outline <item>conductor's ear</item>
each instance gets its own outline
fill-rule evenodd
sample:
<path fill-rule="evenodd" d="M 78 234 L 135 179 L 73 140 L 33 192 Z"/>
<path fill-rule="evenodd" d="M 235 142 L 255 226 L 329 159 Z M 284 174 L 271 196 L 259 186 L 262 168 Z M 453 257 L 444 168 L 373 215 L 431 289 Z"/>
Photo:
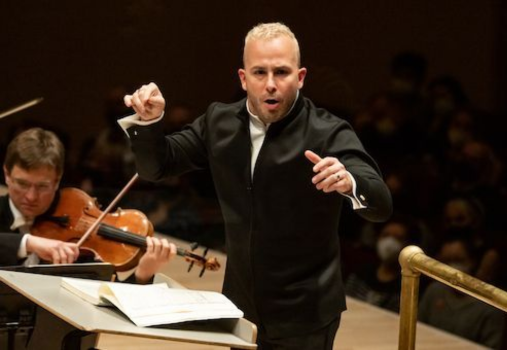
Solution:
<path fill-rule="evenodd" d="M 305 78 L 307 73 L 307 69 L 305 68 L 300 68 L 298 71 L 298 88 L 301 89 L 303 87 Z"/>
<path fill-rule="evenodd" d="M 245 70 L 241 68 L 241 69 L 238 70 L 238 75 L 240 79 L 241 85 L 243 90 L 245 91 L 247 90 L 246 85 L 246 74 Z"/>

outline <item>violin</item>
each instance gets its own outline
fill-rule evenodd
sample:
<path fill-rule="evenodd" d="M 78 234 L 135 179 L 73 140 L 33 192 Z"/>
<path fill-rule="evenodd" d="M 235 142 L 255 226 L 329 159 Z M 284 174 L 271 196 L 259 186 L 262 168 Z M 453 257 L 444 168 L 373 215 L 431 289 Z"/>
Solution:
<path fill-rule="evenodd" d="M 60 197 L 55 209 L 49 213 L 37 218 L 31 229 L 31 234 L 41 237 L 80 244 L 80 250 L 86 254 L 92 254 L 104 261 L 112 264 L 117 271 L 128 271 L 137 265 L 146 247 L 146 237 L 153 236 L 153 225 L 141 211 L 133 209 L 118 209 L 114 212 L 105 215 L 99 208 L 97 201 L 81 190 L 76 188 L 65 188 L 60 191 Z M 221 267 L 216 258 L 205 258 L 206 253 L 202 256 L 177 246 L 177 255 L 182 256 L 190 263 L 189 271 L 195 265 L 202 267 L 201 277 L 205 270 L 217 271 Z M 85 233 L 90 229 L 92 225 L 96 226 L 87 238 L 83 239 Z M 98 225 L 95 221 L 103 217 Z"/>

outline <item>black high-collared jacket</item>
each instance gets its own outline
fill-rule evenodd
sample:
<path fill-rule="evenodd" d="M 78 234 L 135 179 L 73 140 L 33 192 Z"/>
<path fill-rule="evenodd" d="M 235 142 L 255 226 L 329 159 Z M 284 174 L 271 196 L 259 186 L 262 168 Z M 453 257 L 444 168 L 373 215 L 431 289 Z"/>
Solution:
<path fill-rule="evenodd" d="M 324 110 L 316 108 L 311 101 L 300 95 L 289 115 L 270 125 L 255 165 L 252 180 L 251 173 L 251 141 L 249 131 L 249 118 L 245 99 L 233 104 L 213 103 L 206 112 L 182 131 L 168 136 L 163 135 L 163 124 L 159 122 L 148 126 L 132 126 L 128 130 L 136 158 L 138 173 L 147 180 L 157 181 L 169 175 L 178 175 L 195 169 L 210 168 L 223 214 L 226 230 L 227 263 L 223 292 L 244 311 L 246 318 L 262 326 L 272 338 L 300 335 L 324 326 L 346 308 L 340 268 L 340 250 L 338 232 L 342 204 L 347 198 L 337 193 L 328 194 L 317 190 L 312 182 L 313 165 L 304 155 L 305 150 L 311 150 L 323 157 L 328 156 L 337 157 L 354 177 L 357 184 L 357 196 L 367 208 L 355 211 L 364 218 L 373 221 L 384 221 L 391 215 L 392 207 L 390 194 L 373 159 L 367 154 L 356 135 L 348 123 Z"/>

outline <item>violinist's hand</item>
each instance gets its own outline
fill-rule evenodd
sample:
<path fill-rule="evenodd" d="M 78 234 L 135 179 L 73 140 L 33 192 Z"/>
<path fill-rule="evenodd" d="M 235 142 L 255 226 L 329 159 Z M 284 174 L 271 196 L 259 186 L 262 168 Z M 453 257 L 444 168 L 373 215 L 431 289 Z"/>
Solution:
<path fill-rule="evenodd" d="M 79 256 L 79 249 L 76 243 L 69 243 L 58 240 L 44 238 L 31 235 L 29 235 L 26 244 L 26 249 L 28 253 L 35 253 L 40 259 L 56 264 L 66 264 L 73 263 Z"/>
<path fill-rule="evenodd" d="M 155 237 L 147 237 L 146 239 L 147 245 L 146 252 L 141 258 L 135 272 L 136 281 L 139 283 L 148 283 L 155 273 L 159 271 L 161 267 L 176 255 L 177 247 L 173 244 L 168 242 L 167 239 L 159 239 Z"/>
<path fill-rule="evenodd" d="M 124 96 L 124 102 L 127 107 L 132 107 L 142 120 L 146 121 L 158 118 L 162 115 L 165 107 L 165 100 L 157 85 L 154 83 L 150 83 L 150 84 L 142 86 L 131 95 Z"/>
<path fill-rule="evenodd" d="M 317 189 L 327 193 L 336 191 L 342 194 L 350 195 L 352 192 L 352 181 L 349 174 L 346 170 L 345 166 L 336 158 L 332 157 L 327 157 L 323 159 L 312 151 L 305 151 L 305 155 L 314 165 L 313 170 L 316 174 L 312 179 L 313 185 L 314 183 Z"/>

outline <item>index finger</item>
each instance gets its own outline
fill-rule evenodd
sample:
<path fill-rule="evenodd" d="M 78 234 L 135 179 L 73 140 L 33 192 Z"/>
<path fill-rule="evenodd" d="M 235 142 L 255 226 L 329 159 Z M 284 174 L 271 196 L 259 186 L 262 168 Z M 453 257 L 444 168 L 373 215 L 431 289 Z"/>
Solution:
<path fill-rule="evenodd" d="M 153 249 L 154 244 L 153 242 L 153 238 L 149 236 L 147 236 L 146 239 L 146 252 L 152 251 Z"/>
<path fill-rule="evenodd" d="M 333 160 L 330 157 L 322 158 L 320 156 L 313 152 L 309 150 L 305 151 L 305 156 L 311 161 L 315 164 L 313 168 L 314 173 L 315 172 L 319 172 L 327 168 L 333 164 Z"/>
<path fill-rule="evenodd" d="M 78 245 L 76 244 L 72 244 L 74 245 L 70 245 L 72 246 L 70 247 L 74 255 L 74 262 L 79 257 L 80 253 L 80 249 Z"/>
<path fill-rule="evenodd" d="M 125 95 L 124 98 L 124 104 L 128 107 L 132 107 L 132 95 Z"/>
<path fill-rule="evenodd" d="M 177 255 L 177 246 L 175 244 L 171 243 L 169 243 L 170 249 L 170 256 L 173 257 L 176 255 Z"/>
<path fill-rule="evenodd" d="M 312 163 L 317 164 L 323 159 L 318 155 L 312 151 L 311 150 L 307 150 L 306 152 L 305 150 L 305 155 L 307 159 L 309 159 Z"/>

